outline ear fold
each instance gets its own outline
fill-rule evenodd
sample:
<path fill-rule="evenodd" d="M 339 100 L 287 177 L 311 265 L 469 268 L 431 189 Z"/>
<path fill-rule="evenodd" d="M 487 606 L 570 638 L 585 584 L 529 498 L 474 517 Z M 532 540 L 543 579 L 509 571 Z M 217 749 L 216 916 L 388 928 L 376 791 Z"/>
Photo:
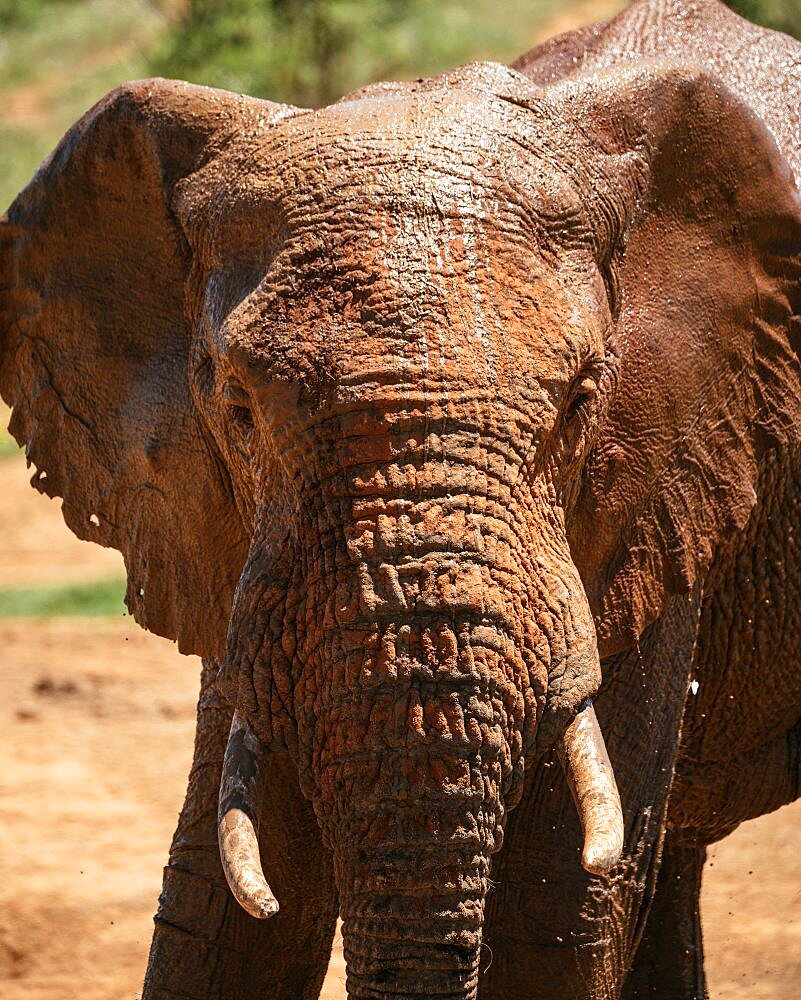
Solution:
<path fill-rule="evenodd" d="M 210 89 L 160 80 L 128 84 L 111 93 L 73 127 L 0 222 L 0 393 L 14 409 L 10 429 L 37 468 L 32 485 L 51 496 L 62 496 L 65 521 L 78 536 L 122 551 L 128 572 L 127 605 L 142 626 L 177 641 L 182 651 L 218 657 L 223 651 L 233 591 L 246 555 L 248 532 L 235 507 L 229 479 L 193 406 L 187 372 L 191 332 L 184 305 L 184 287 L 190 267 L 189 251 L 169 206 L 173 187 L 243 131 L 287 114 L 290 109 Z"/>
<path fill-rule="evenodd" d="M 597 214 L 608 214 L 609 205 L 623 206 L 613 240 L 604 253 L 619 288 L 619 309 L 611 346 L 618 356 L 617 390 L 608 417 L 587 463 L 573 524 L 573 547 L 596 614 L 602 656 L 627 645 L 656 617 L 670 593 L 685 592 L 707 567 L 717 546 L 732 532 L 742 529 L 757 500 L 758 469 L 770 449 L 798 445 L 801 434 L 801 208 L 792 173 L 765 125 L 729 91 L 696 71 L 646 64 L 564 88 L 570 115 L 591 133 L 605 155 L 596 175 Z"/>

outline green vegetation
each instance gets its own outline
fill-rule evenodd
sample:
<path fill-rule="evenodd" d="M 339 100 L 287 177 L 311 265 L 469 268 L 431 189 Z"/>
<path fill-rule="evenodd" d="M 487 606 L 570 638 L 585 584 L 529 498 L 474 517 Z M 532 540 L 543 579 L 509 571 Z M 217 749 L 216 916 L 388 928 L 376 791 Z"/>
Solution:
<path fill-rule="evenodd" d="M 373 80 L 427 75 L 475 58 L 510 60 L 541 37 L 555 16 L 564 17 L 579 0 L 507 0 L 500 8 L 496 0 L 355 0 L 125 0 L 0 0 L 0 210 L 9 202 L 72 122 L 113 86 L 125 79 L 160 74 L 302 105 L 319 105 Z M 754 21 L 801 37 L 801 3 L 797 0 L 727 0 L 732 8 Z M 626 0 L 598 0 L 594 10 L 583 0 L 587 20 L 608 17 L 626 5 Z"/>
<path fill-rule="evenodd" d="M 787 33 L 801 39 L 801 2 L 797 0 L 726 0 L 729 6 L 738 13 L 752 21 L 769 28 Z"/>
<path fill-rule="evenodd" d="M 567 5 L 561 0 L 505 0 L 501 17 L 496 0 L 441 0 L 436 5 L 427 0 L 191 0 L 186 16 L 164 37 L 150 63 L 157 73 L 305 106 L 325 104 L 367 82 L 380 79 L 430 75 L 471 59 L 488 58 L 509 61 L 532 43 L 542 25 Z M 801 34 L 801 3 L 797 0 L 731 0 L 731 6 L 752 21 L 787 32 Z M 587 18 L 601 19 L 626 6 L 625 1 L 600 2 Z"/>
<path fill-rule="evenodd" d="M 531 44 L 543 23 L 566 5 L 560 0 L 506 0 L 501 17 L 496 0 L 443 0 L 435 5 L 426 0 L 193 0 L 187 15 L 165 39 L 151 61 L 155 72 L 304 106 L 325 104 L 364 84 L 378 79 L 426 76 L 471 59 L 488 58 L 509 61 Z M 621 2 L 600 4 L 602 14 L 625 5 Z"/>
<path fill-rule="evenodd" d="M 8 425 L 10 414 L 9 408 L 0 401 L 0 459 L 14 455 L 19 455 L 20 449 L 11 435 L 6 429 Z"/>
<path fill-rule="evenodd" d="M 123 80 L 148 75 L 150 53 L 170 23 L 165 8 L 143 0 L 7 0 L 0 0 L 0 195 L 1 212 L 31 177 L 38 163 L 51 151 L 69 125 L 110 89 Z"/>
<path fill-rule="evenodd" d="M 577 0 L 506 0 L 501 10 L 494 0 L 360 0 L 45 0 L 0 0 L 0 212 L 6 207 L 72 123 L 110 89 L 123 80 L 159 74 L 306 106 L 324 103 L 375 79 L 417 77 L 480 57 L 510 61 L 550 30 L 551 17 L 564 17 Z M 597 0 L 597 8 L 585 14 L 588 19 L 608 17 L 624 6 L 627 0 Z"/>
<path fill-rule="evenodd" d="M 0 433 L 0 459 L 12 456 L 18 455 L 20 450 L 13 438 L 5 430 Z"/>
<path fill-rule="evenodd" d="M 44 618 L 67 616 L 92 617 L 118 615 L 126 613 L 123 599 L 126 587 L 124 579 L 115 578 L 109 580 L 24 588 L 0 588 L 0 619 L 9 617 Z"/>

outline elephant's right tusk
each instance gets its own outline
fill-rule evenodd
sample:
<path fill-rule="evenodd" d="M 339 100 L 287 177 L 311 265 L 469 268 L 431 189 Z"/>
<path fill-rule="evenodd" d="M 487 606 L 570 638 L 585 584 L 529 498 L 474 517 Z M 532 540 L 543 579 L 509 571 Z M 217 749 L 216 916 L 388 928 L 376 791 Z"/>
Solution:
<path fill-rule="evenodd" d="M 260 860 L 257 831 L 252 818 L 258 815 L 258 791 L 264 763 L 264 747 L 250 729 L 246 721 L 235 711 L 225 753 L 221 777 L 218 820 L 218 837 L 223 870 L 232 893 L 246 912 L 259 919 L 266 919 L 278 912 L 279 905 L 264 876 Z"/>
<path fill-rule="evenodd" d="M 623 848 L 624 828 L 621 803 L 613 771 L 592 703 L 588 702 L 579 712 L 557 744 L 557 752 L 568 782 L 580 819 L 584 836 L 582 866 L 591 874 L 606 874 L 618 862 Z"/>

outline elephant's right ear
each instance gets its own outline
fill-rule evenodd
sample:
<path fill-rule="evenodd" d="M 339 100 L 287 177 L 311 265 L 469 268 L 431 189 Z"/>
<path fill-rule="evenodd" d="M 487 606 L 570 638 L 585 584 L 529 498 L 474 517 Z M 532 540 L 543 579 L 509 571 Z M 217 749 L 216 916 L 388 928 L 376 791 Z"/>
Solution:
<path fill-rule="evenodd" d="M 78 536 L 122 551 L 128 574 L 127 604 L 141 626 L 178 642 L 180 650 L 213 657 L 223 652 L 232 595 L 246 555 L 248 535 L 235 506 L 228 476 L 193 405 L 188 376 L 191 331 L 185 308 L 185 287 L 191 264 L 187 243 L 170 208 L 174 185 L 205 164 L 244 131 L 259 129 L 295 110 L 219 91 L 163 80 L 148 80 L 120 86 L 89 111 L 69 132 L 0 221 L 0 393 L 13 409 L 10 430 L 37 468 L 32 485 L 52 497 L 62 496 L 65 521 Z"/>

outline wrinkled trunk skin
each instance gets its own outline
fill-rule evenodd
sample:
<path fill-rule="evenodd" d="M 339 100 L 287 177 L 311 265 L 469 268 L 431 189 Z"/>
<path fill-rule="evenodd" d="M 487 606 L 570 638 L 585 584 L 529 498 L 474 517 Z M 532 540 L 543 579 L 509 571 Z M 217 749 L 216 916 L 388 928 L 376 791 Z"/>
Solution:
<path fill-rule="evenodd" d="M 332 458 L 302 493 L 293 513 L 303 526 L 294 538 L 283 525 L 298 524 L 282 512 L 263 513 L 240 588 L 230 633 L 233 639 L 222 686 L 266 744 L 287 746 L 297 761 L 301 787 L 312 802 L 325 839 L 333 851 L 342 916 L 350 998 L 476 997 L 490 857 L 502 844 L 506 813 L 521 797 L 525 757 L 534 755 L 546 700 L 553 709 L 550 721 L 574 710 L 597 684 L 593 623 L 551 498 L 518 475 L 519 465 L 474 447 L 485 458 L 467 466 L 458 429 L 450 463 L 446 438 L 438 437 L 436 458 L 406 454 L 404 464 L 387 461 L 357 465 Z M 359 446 L 337 438 L 329 449 Z"/>
<path fill-rule="evenodd" d="M 379 642 L 396 648 L 384 664 L 382 678 L 371 664 L 372 682 L 384 687 L 350 705 L 343 701 L 318 720 L 319 738 L 317 812 L 335 850 L 336 873 L 340 896 L 350 997 L 425 996 L 472 997 L 475 993 L 490 855 L 501 845 L 505 807 L 518 792 L 512 765 L 520 757 L 521 706 L 512 685 L 494 684 L 490 678 L 500 674 L 497 652 L 465 642 L 461 651 L 454 633 L 441 624 L 432 643 L 430 629 L 391 625 Z M 357 655 L 363 672 L 371 651 Z M 352 737 L 354 722 L 362 737 L 357 744 Z M 443 676 L 433 680 L 422 679 L 439 671 Z M 406 640 L 398 652 L 398 638 Z"/>

